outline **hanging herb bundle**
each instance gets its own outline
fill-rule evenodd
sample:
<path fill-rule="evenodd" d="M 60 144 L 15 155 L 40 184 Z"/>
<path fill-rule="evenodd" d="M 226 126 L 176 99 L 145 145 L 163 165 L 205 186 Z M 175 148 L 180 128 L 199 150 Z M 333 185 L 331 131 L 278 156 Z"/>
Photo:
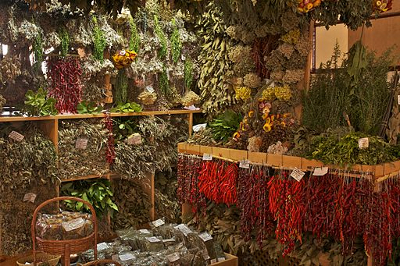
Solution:
<path fill-rule="evenodd" d="M 61 55 L 63 56 L 67 56 L 69 49 L 70 41 L 68 31 L 64 28 L 62 28 L 59 33 L 59 35 L 61 42 Z"/>
<path fill-rule="evenodd" d="M 171 48 L 172 58 L 175 63 L 177 63 L 180 57 L 182 48 L 182 43 L 180 37 L 179 30 L 176 25 L 175 19 L 173 19 L 172 22 L 173 31 L 171 37 L 170 42 L 171 40 Z"/>
<path fill-rule="evenodd" d="M 160 74 L 159 79 L 159 85 L 161 92 L 165 95 L 163 96 L 168 96 L 171 91 L 170 88 L 168 75 L 166 66 L 164 64 L 163 68 L 163 72 Z"/>
<path fill-rule="evenodd" d="M 41 33 L 39 32 L 38 32 L 34 40 L 33 47 L 34 52 L 35 60 L 36 61 L 34 67 L 36 70 L 37 71 L 41 71 L 42 64 L 43 60 L 43 38 Z"/>
<path fill-rule="evenodd" d="M 127 98 L 128 92 L 127 93 L 128 85 L 128 78 L 126 75 L 124 67 L 123 69 L 118 70 L 118 74 L 116 78 L 115 89 L 115 102 L 119 104 L 124 104 L 127 102 Z"/>
<path fill-rule="evenodd" d="M 102 62 L 103 62 L 104 58 L 104 51 L 107 45 L 103 30 L 99 27 L 97 18 L 94 15 L 92 19 L 94 25 L 92 38 L 94 47 L 93 52 L 93 56 L 98 60 Z"/>
<path fill-rule="evenodd" d="M 140 40 L 140 36 L 138 32 L 136 24 L 134 21 L 132 17 L 129 19 L 130 31 L 129 46 L 129 50 L 134 51 L 137 53 L 139 52 L 140 45 L 141 41 Z"/>
<path fill-rule="evenodd" d="M 158 56 L 162 59 L 164 59 L 166 57 L 168 48 L 167 39 L 165 34 L 160 25 L 157 15 L 154 15 L 154 29 L 155 33 L 160 41 L 161 47 L 159 51 Z"/>
<path fill-rule="evenodd" d="M 193 69 L 194 65 L 193 62 L 190 57 L 186 59 L 184 65 L 184 78 L 185 90 L 187 91 L 191 90 L 191 89 L 193 82 Z"/>
<path fill-rule="evenodd" d="M 105 156 L 107 147 L 108 131 L 105 127 L 105 124 L 100 122 L 99 120 L 80 120 L 76 121 L 63 121 L 60 126 L 59 135 L 59 159 L 60 177 L 63 181 L 74 177 L 93 175 L 103 175 L 108 172 L 109 168 Z"/>

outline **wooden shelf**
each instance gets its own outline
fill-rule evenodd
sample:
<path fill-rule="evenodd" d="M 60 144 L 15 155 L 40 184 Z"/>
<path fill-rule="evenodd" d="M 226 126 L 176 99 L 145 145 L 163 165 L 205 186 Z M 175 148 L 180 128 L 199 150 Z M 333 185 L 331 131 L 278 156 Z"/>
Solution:
<path fill-rule="evenodd" d="M 69 182 L 77 181 L 81 180 L 98 179 L 109 179 L 110 174 L 106 174 L 102 175 L 91 175 L 78 177 L 74 177 L 69 179 L 62 179 L 61 181 L 62 183 Z"/>
<path fill-rule="evenodd" d="M 9 122 L 32 121 L 56 120 L 80 119 L 101 118 L 104 118 L 104 113 L 99 114 L 70 114 L 51 116 L 30 117 L 22 116 L 0 116 L 0 122 Z M 120 117 L 141 116 L 147 116 L 170 115 L 181 115 L 186 114 L 201 113 L 201 110 L 167 110 L 165 111 L 148 111 L 128 113 L 110 113 L 110 117 Z"/>

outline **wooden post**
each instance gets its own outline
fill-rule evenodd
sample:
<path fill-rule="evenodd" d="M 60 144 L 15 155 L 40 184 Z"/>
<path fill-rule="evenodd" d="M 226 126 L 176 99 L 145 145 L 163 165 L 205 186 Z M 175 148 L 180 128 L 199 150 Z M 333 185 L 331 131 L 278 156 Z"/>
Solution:
<path fill-rule="evenodd" d="M 111 82 L 111 76 L 110 74 L 106 74 L 105 77 L 105 82 L 106 98 L 104 99 L 104 103 L 113 103 L 112 85 Z M 109 50 L 105 50 L 104 53 L 104 58 L 106 59 L 110 59 L 110 52 Z"/>
<path fill-rule="evenodd" d="M 188 125 L 189 133 L 189 137 L 191 137 L 193 132 L 193 113 L 189 113 L 188 116 Z"/>

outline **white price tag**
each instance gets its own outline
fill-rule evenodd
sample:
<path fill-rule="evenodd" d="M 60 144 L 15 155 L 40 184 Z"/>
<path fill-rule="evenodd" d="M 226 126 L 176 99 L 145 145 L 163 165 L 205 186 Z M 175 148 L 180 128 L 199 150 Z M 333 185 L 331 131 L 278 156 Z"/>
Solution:
<path fill-rule="evenodd" d="M 85 223 L 84 219 L 80 218 L 78 218 L 67 222 L 63 222 L 62 225 L 62 226 L 66 232 L 72 231 L 79 228 L 83 227 Z"/>
<path fill-rule="evenodd" d="M 174 228 L 180 231 L 186 236 L 190 233 L 192 233 L 192 232 L 186 225 L 182 224 L 175 226 Z"/>
<path fill-rule="evenodd" d="M 154 93 L 155 90 L 154 89 L 152 85 L 149 85 L 148 87 L 147 85 L 145 89 L 149 92 L 152 93 Z"/>
<path fill-rule="evenodd" d="M 152 223 L 155 228 L 156 226 L 156 228 L 161 226 L 165 224 L 164 220 L 160 219 L 153 221 Z"/>
<path fill-rule="evenodd" d="M 210 263 L 211 261 L 211 265 L 212 264 L 217 262 L 217 259 L 211 259 Z"/>
<path fill-rule="evenodd" d="M 24 135 L 21 134 L 15 131 L 11 131 L 8 137 L 16 141 L 20 142 L 24 139 Z"/>
<path fill-rule="evenodd" d="M 398 103 L 400 106 L 400 95 L 398 95 Z"/>
<path fill-rule="evenodd" d="M 224 261 L 227 259 L 225 257 L 221 257 L 217 259 L 219 263 L 220 262 Z"/>
<path fill-rule="evenodd" d="M 367 149 L 369 146 L 369 138 L 360 138 L 358 141 L 359 150 L 360 149 Z"/>
<path fill-rule="evenodd" d="M 130 260 L 135 259 L 135 256 L 131 253 L 125 253 L 127 254 L 123 254 L 119 255 L 119 257 L 121 261 L 126 261 Z"/>
<path fill-rule="evenodd" d="M 327 174 L 329 169 L 328 167 L 318 167 L 320 168 L 315 168 L 313 174 L 315 176 L 323 176 Z"/>
<path fill-rule="evenodd" d="M 34 203 L 37 196 L 36 194 L 32 193 L 26 193 L 24 196 L 23 201 L 25 202 L 29 202 Z"/>
<path fill-rule="evenodd" d="M 201 130 L 205 129 L 207 125 L 206 123 L 202 124 L 198 124 L 193 126 L 193 132 L 199 132 Z"/>
<path fill-rule="evenodd" d="M 304 177 L 305 173 L 305 172 L 302 171 L 296 168 L 295 168 L 290 175 L 292 177 L 299 182 L 300 182 L 303 177 Z"/>
<path fill-rule="evenodd" d="M 88 140 L 87 138 L 78 138 L 76 141 L 75 147 L 77 148 L 75 149 L 81 149 L 85 150 L 87 148 Z"/>
<path fill-rule="evenodd" d="M 142 138 L 140 134 L 139 133 L 135 133 L 131 135 L 127 138 L 127 141 L 126 141 L 128 145 L 138 145 L 142 144 Z"/>
<path fill-rule="evenodd" d="M 181 258 L 180 257 L 178 253 L 174 253 L 169 255 L 168 254 L 167 258 L 170 263 L 172 263 L 177 261 Z"/>
<path fill-rule="evenodd" d="M 206 242 L 212 240 L 213 238 L 208 232 L 204 232 L 200 234 L 199 233 L 199 237 L 204 241 L 202 242 Z"/>
<path fill-rule="evenodd" d="M 250 164 L 249 160 L 241 160 L 239 163 L 239 167 L 242 168 L 248 169 L 250 168 Z"/>
<path fill-rule="evenodd" d="M 206 161 L 211 161 L 212 160 L 212 156 L 213 155 L 209 154 L 204 153 L 203 156 L 203 160 Z"/>
<path fill-rule="evenodd" d="M 141 234 L 146 234 L 147 235 L 152 233 L 147 229 L 140 229 L 139 232 Z"/>
<path fill-rule="evenodd" d="M 98 251 L 102 251 L 108 249 L 109 247 L 107 243 L 103 242 L 98 244 L 97 245 L 97 249 Z"/>
<path fill-rule="evenodd" d="M 161 241 L 161 240 L 156 237 L 146 237 L 146 240 L 152 243 L 162 242 Z"/>

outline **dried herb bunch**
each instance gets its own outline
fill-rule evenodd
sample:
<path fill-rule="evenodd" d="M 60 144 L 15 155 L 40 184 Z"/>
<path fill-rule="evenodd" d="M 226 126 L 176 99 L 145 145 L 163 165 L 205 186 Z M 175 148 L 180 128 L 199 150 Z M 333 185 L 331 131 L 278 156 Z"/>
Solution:
<path fill-rule="evenodd" d="M 176 168 L 173 168 L 172 171 L 157 171 L 155 178 L 155 210 L 159 218 L 160 217 L 164 217 L 167 222 L 174 223 L 180 223 L 181 221 L 180 217 L 182 212 L 181 208 L 182 206 L 177 200 L 177 172 Z"/>
<path fill-rule="evenodd" d="M 104 124 L 99 120 L 94 119 L 92 120 L 66 121 L 61 122 L 59 134 L 59 158 L 60 178 L 64 180 L 76 177 L 90 175 L 102 175 L 108 172 L 108 165 L 106 161 L 106 152 L 107 146 L 108 132 L 105 128 Z"/>
<path fill-rule="evenodd" d="M 56 165 L 57 159 L 54 144 L 46 137 L 32 124 L 27 124 L 23 125 L 17 129 L 3 124 L 1 128 L 0 137 L 0 172 L 2 173 L 0 179 L 0 192 L 6 189 L 27 188 L 35 180 L 39 180 L 43 183 L 54 182 L 57 176 L 57 170 Z M 12 130 L 24 133 L 24 139 L 20 142 L 14 140 L 7 137 Z"/>
<path fill-rule="evenodd" d="M 112 225 L 114 230 L 126 228 L 131 227 L 136 227 L 149 221 L 149 210 L 151 206 L 150 199 L 149 195 L 145 192 L 144 187 L 136 182 L 131 180 L 113 179 L 112 185 L 114 197 L 114 203 L 118 206 L 119 212 L 114 214 L 112 221 Z"/>

